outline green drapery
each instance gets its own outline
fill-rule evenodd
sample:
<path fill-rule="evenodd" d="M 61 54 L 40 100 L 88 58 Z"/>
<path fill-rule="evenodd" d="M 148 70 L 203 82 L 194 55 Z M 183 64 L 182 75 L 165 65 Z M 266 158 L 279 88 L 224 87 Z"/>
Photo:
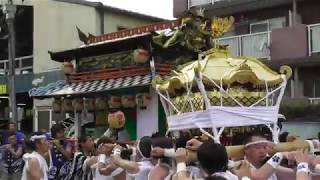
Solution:
<path fill-rule="evenodd" d="M 125 128 L 128 133 L 130 137 L 130 140 L 136 140 L 137 138 L 137 114 L 136 109 L 123 109 L 123 111 L 125 115 L 126 120 L 125 127 Z"/>
<path fill-rule="evenodd" d="M 159 101 L 158 108 L 158 128 L 160 135 L 163 135 L 164 136 L 166 132 L 167 127 L 166 126 L 166 116 L 164 110 L 160 101 L 159 99 L 158 103 Z"/>

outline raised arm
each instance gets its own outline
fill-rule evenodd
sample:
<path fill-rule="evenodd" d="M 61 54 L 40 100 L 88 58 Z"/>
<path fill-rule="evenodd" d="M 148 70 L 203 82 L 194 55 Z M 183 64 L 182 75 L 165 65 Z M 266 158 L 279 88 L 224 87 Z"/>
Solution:
<path fill-rule="evenodd" d="M 112 155 L 112 161 L 115 165 L 124 169 L 130 174 L 134 174 L 138 173 L 140 169 L 140 165 L 137 162 L 125 160 L 120 157 L 120 155 L 116 154 L 114 155 Z"/>

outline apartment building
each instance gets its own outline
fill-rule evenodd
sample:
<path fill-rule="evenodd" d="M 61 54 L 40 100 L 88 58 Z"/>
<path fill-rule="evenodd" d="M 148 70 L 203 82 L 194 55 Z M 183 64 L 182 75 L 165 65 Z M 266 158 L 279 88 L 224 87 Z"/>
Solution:
<path fill-rule="evenodd" d="M 256 57 L 277 71 L 281 65 L 289 65 L 293 70 L 293 78 L 288 82 L 288 86 L 285 95 L 286 97 L 283 102 L 287 105 L 299 107 L 288 112 L 290 114 L 298 114 L 298 118 L 289 117 L 289 119 L 296 119 L 292 126 L 288 126 L 290 130 L 297 132 L 307 126 L 313 129 L 309 132 L 316 132 L 319 128 L 320 116 L 314 107 L 312 111 L 303 110 L 305 106 L 310 106 L 315 105 L 319 108 L 320 98 L 320 75 L 319 71 L 320 63 L 320 13 L 319 9 L 320 5 L 320 1 L 316 0 L 174 0 L 174 17 L 181 17 L 186 10 L 200 8 L 204 8 L 206 17 L 210 18 L 214 16 L 233 16 L 235 19 L 235 23 L 231 31 L 225 34 L 225 36 L 219 39 L 220 44 L 229 45 L 230 52 L 235 56 L 249 56 Z M 300 126 L 300 121 L 304 121 L 304 126 Z"/>

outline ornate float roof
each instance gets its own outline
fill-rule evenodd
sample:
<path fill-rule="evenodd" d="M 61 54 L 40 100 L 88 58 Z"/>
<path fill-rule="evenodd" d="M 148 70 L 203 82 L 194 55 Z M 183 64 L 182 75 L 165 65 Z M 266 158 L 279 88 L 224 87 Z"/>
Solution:
<path fill-rule="evenodd" d="M 280 84 L 283 80 L 281 75 L 284 74 L 286 78 L 290 78 L 292 74 L 291 68 L 287 66 L 282 66 L 280 69 L 280 73 L 275 72 L 265 65 L 260 61 L 254 58 L 242 57 L 231 57 L 227 50 L 213 49 L 209 51 L 207 56 L 202 60 L 197 60 L 183 65 L 175 71 L 172 71 L 171 76 L 167 80 L 163 80 L 158 77 L 154 79 L 154 85 L 158 85 L 159 89 L 162 91 L 167 91 L 171 93 L 175 93 L 175 89 L 180 89 L 182 88 L 187 89 L 187 86 L 191 84 L 194 80 L 198 70 L 200 70 L 204 76 L 203 78 L 205 81 L 209 79 L 219 84 L 221 83 L 224 85 L 230 85 L 234 83 L 244 84 L 249 83 L 256 87 L 264 87 L 267 85 L 270 87 L 275 86 Z"/>

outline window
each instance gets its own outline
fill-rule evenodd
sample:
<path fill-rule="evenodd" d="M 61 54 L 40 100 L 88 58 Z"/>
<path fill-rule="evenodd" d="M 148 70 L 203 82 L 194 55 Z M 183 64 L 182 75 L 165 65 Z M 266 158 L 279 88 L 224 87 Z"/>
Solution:
<path fill-rule="evenodd" d="M 44 129 L 49 130 L 51 128 L 50 125 L 50 112 L 48 109 L 47 111 L 43 110 L 44 111 L 38 111 L 38 130 Z"/>
<path fill-rule="evenodd" d="M 274 18 L 250 24 L 250 33 L 254 33 L 270 31 L 274 29 L 281 28 L 286 26 L 286 18 L 284 17 L 277 17 L 279 18 Z"/>
<path fill-rule="evenodd" d="M 320 97 L 320 80 L 315 80 L 314 85 L 314 94 L 315 96 L 313 97 Z"/>
<path fill-rule="evenodd" d="M 269 20 L 270 28 L 270 30 L 273 30 L 274 29 L 286 27 L 286 18 L 284 17 L 277 17 L 279 18 L 274 18 Z"/>
<path fill-rule="evenodd" d="M 263 32 L 269 31 L 269 22 L 267 21 L 261 21 L 263 22 L 259 22 L 250 24 L 250 33 L 254 33 Z"/>

